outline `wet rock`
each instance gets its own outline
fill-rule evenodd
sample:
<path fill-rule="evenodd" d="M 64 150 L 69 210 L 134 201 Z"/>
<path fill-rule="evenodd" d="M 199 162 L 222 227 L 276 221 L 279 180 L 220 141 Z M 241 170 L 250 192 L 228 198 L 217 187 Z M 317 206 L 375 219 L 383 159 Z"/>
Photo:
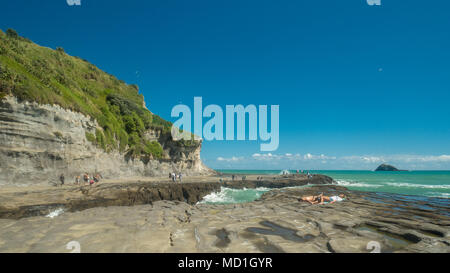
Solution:
<path fill-rule="evenodd" d="M 302 176 L 293 174 L 293 175 L 280 176 L 268 177 L 263 177 L 263 180 L 245 180 L 225 181 L 222 185 L 226 187 L 239 189 L 246 188 L 256 188 L 260 187 L 271 188 L 280 188 L 300 186 L 311 185 L 326 184 L 330 184 L 334 183 L 333 178 L 323 175 L 316 174 L 311 178 L 309 178 L 305 175 Z"/>
<path fill-rule="evenodd" d="M 95 207 L 75 212 L 67 211 L 53 218 L 39 216 L 17 219 L 0 219 L 0 252 L 70 252 L 66 248 L 67 242 L 76 241 L 80 243 L 82 252 L 285 252 L 437 252 L 446 253 L 450 252 L 449 228 L 450 224 L 450 210 L 448 200 L 440 198 L 430 198 L 422 199 L 396 195 L 350 191 L 343 187 L 332 185 L 318 185 L 304 188 L 275 189 L 267 193 L 258 201 L 241 204 L 231 204 L 225 205 L 203 204 L 192 205 L 182 201 L 157 201 L 147 205 Z M 298 201 L 301 196 L 320 193 L 330 194 L 343 193 L 347 196 L 345 201 L 332 204 L 314 205 Z M 422 208 L 420 202 L 426 202 L 428 206 L 426 212 Z M 103 194 L 106 199 L 110 195 Z"/>
<path fill-rule="evenodd" d="M 144 181 L 131 181 L 111 183 L 102 183 L 92 186 L 49 187 L 39 190 L 34 190 L 28 191 L 26 187 L 15 191 L 0 193 L 0 218 L 11 218 L 15 219 L 33 216 L 45 215 L 57 209 L 63 209 L 66 211 L 78 211 L 94 207 L 109 206 L 131 206 L 145 204 L 150 204 L 153 202 L 162 200 L 181 201 L 194 204 L 202 200 L 205 195 L 213 192 L 220 191 L 222 184 L 214 181 L 209 183 L 207 177 L 205 182 L 191 182 L 175 183 L 167 181 L 152 181 L 148 182 Z M 255 181 L 249 180 L 244 183 L 238 181 L 226 183 L 227 187 L 239 188 L 245 185 L 250 188 L 262 186 L 275 188 L 301 185 L 314 183 L 321 184 L 328 183 L 332 178 L 317 175 L 313 179 L 295 178 L 291 178 L 287 180 L 283 178 L 272 179 L 269 181 Z M 214 180 L 212 176 L 209 181 Z"/>
<path fill-rule="evenodd" d="M 366 238 L 363 237 L 359 238 L 346 238 L 334 239 L 330 240 L 327 244 L 328 249 L 332 252 L 337 253 L 353 253 L 370 252 L 367 250 L 375 251 L 379 251 L 380 248 L 377 247 L 377 243 L 373 244 L 374 245 L 368 243 L 372 242 L 376 242 Z"/>
<path fill-rule="evenodd" d="M 96 207 L 119 206 L 131 206 L 145 204 L 150 204 L 157 201 L 164 200 L 180 201 L 194 204 L 201 200 L 204 196 L 212 192 L 220 190 L 220 185 L 217 183 L 182 183 L 129 182 L 123 183 L 100 184 L 94 187 L 88 186 L 64 188 L 53 188 L 39 191 L 29 192 L 21 192 L 5 193 L 0 195 L 0 218 L 9 218 L 16 219 L 33 216 L 46 215 L 58 208 L 62 208 L 66 211 L 78 211 Z"/>

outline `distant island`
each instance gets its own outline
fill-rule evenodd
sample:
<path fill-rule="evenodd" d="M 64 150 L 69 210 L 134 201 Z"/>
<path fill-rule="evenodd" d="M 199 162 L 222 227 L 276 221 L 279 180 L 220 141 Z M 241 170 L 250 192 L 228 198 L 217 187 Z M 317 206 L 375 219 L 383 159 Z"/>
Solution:
<path fill-rule="evenodd" d="M 375 171 L 402 171 L 404 170 L 400 170 L 393 166 L 388 164 L 382 164 L 376 168 Z"/>

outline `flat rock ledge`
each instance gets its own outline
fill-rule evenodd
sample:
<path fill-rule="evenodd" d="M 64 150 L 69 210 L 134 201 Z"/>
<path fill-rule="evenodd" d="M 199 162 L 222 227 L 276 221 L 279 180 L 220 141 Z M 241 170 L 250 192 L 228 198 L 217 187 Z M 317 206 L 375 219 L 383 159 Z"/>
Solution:
<path fill-rule="evenodd" d="M 115 183 L 103 183 L 93 186 L 75 186 L 51 187 L 40 190 L 29 190 L 25 187 L 18 191 L 4 193 L 0 193 L 0 218 L 7 218 L 16 219 L 27 217 L 45 215 L 57 209 L 61 209 L 72 212 L 97 207 L 120 206 L 130 206 L 148 204 L 161 200 L 182 201 L 192 205 L 202 200 L 203 197 L 213 192 L 220 191 L 222 186 L 233 188 L 254 188 L 258 187 L 277 188 L 299 186 L 310 184 L 326 184 L 334 182 L 331 178 L 323 175 L 316 175 L 308 180 L 306 176 L 285 176 L 265 177 L 264 180 L 245 180 L 220 182 L 212 177 L 209 181 L 180 183 L 167 181 L 131 181 Z"/>
<path fill-rule="evenodd" d="M 70 252 L 66 245 L 74 240 L 80 244 L 80 252 L 225 252 L 229 253 L 244 252 L 395 252 L 450 252 L 450 212 L 448 199 L 432 198 L 350 191 L 344 187 L 332 185 L 317 185 L 298 188 L 285 188 L 270 190 L 258 200 L 250 203 L 222 205 L 200 204 L 193 205 L 183 201 L 157 201 L 147 205 L 98 207 L 72 212 L 62 212 L 59 216 L 53 217 L 36 216 L 17 219 L 0 219 L 0 252 Z M 314 205 L 298 201 L 301 196 L 320 193 L 331 195 L 342 193 L 348 195 L 345 201 L 332 204 Z"/>
<path fill-rule="evenodd" d="M 96 207 L 121 206 L 132 206 L 146 204 L 151 204 L 156 201 L 164 200 L 181 201 L 191 204 L 194 204 L 201 200 L 204 196 L 212 192 L 220 190 L 220 185 L 217 183 L 205 183 L 201 182 L 197 183 L 141 182 L 129 182 L 123 183 L 100 184 L 95 186 L 69 187 L 62 187 L 36 191 L 24 191 L 2 194 L 0 196 L 0 218 L 7 218 L 16 219 L 27 217 L 45 215 L 57 209 L 63 209 L 66 211 L 74 212 Z"/>
<path fill-rule="evenodd" d="M 333 184 L 334 182 L 332 178 L 324 175 L 316 174 L 309 178 L 304 174 L 288 174 L 290 175 L 276 176 L 271 177 L 269 176 L 261 176 L 263 180 L 241 180 L 237 179 L 234 181 L 224 181 L 223 186 L 230 188 L 240 189 L 247 188 L 258 188 L 260 187 L 273 189 L 280 188 L 302 186 L 308 185 L 312 185 Z"/>

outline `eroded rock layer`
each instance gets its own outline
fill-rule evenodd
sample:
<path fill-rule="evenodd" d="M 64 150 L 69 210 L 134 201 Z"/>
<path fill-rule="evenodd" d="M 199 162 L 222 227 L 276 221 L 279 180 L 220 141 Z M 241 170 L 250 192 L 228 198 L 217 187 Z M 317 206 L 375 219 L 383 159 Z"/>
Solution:
<path fill-rule="evenodd" d="M 172 171 L 181 171 L 186 174 L 205 174 L 213 172 L 203 164 L 200 158 L 201 143 L 190 146 L 182 146 L 172 141 L 169 136 L 163 135 L 157 131 L 148 131 L 145 136 L 150 140 L 158 140 L 164 149 L 164 158 L 160 160 L 152 160 L 144 161 L 137 159 L 127 159 L 124 155 L 117 152 L 106 153 L 94 145 L 86 139 L 86 132 L 93 134 L 98 126 L 95 120 L 81 114 L 52 105 L 40 105 L 36 103 L 19 102 L 13 97 L 7 97 L 0 102 L 0 185 L 23 185 L 57 183 L 60 173 L 64 174 L 71 182 L 75 176 L 87 172 L 91 174 L 98 172 L 107 178 L 118 177 L 149 176 L 165 175 Z"/>

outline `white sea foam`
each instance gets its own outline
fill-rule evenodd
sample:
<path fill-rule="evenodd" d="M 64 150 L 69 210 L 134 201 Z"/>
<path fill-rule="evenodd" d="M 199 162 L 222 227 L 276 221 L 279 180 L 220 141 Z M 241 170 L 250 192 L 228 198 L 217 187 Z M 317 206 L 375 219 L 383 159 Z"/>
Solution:
<path fill-rule="evenodd" d="M 265 192 L 269 191 L 269 188 L 260 187 L 255 189 L 249 189 L 245 188 L 241 189 L 234 189 L 222 187 L 220 192 L 214 192 L 207 195 L 197 204 L 210 203 L 238 203 L 252 201 L 257 199 Z"/>
<path fill-rule="evenodd" d="M 338 185 L 344 186 L 359 187 L 371 187 L 376 188 L 381 187 L 384 185 L 376 184 L 372 184 L 357 182 L 346 180 L 338 179 L 334 181 L 336 181 Z"/>
<path fill-rule="evenodd" d="M 425 195 L 432 197 L 448 198 L 450 199 L 450 193 L 434 192 L 426 192 Z"/>
<path fill-rule="evenodd" d="M 58 216 L 63 213 L 64 213 L 64 209 L 63 208 L 60 208 L 56 209 L 52 211 L 48 214 L 47 213 L 46 217 L 53 218 Z"/>
<path fill-rule="evenodd" d="M 416 188 L 435 189 L 450 189 L 450 185 L 428 185 L 422 184 L 404 183 L 386 183 L 387 185 L 395 187 L 401 187 Z"/>
<path fill-rule="evenodd" d="M 221 191 L 219 192 L 214 192 L 207 195 L 203 197 L 203 199 L 199 202 L 197 203 L 232 203 L 233 201 L 233 199 L 229 194 L 228 195 L 226 190 L 221 189 Z"/>

